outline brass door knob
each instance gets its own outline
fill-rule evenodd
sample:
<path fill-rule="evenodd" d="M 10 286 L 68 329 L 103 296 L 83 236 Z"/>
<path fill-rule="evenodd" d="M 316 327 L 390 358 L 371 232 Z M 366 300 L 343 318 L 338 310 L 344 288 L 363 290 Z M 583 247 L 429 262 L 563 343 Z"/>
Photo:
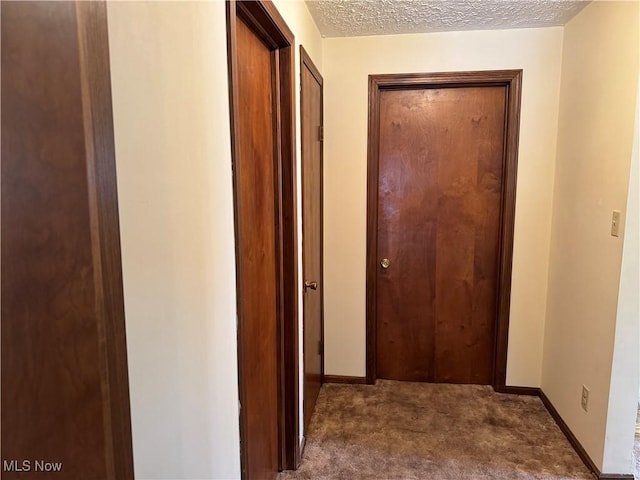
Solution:
<path fill-rule="evenodd" d="M 304 292 L 305 292 L 309 289 L 313 290 L 317 290 L 318 284 L 318 282 L 316 281 L 305 281 L 304 284 Z"/>
<path fill-rule="evenodd" d="M 387 269 L 390 265 L 390 261 L 388 258 L 384 258 L 380 263 L 382 268 L 385 269 Z"/>

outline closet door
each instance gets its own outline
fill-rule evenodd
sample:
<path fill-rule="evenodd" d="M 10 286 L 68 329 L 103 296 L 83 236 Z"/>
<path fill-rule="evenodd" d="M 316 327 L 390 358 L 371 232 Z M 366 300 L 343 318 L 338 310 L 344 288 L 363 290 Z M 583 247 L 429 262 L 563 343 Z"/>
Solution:
<path fill-rule="evenodd" d="M 106 10 L 103 2 L 3 2 L 1 6 L 1 158 L 1 316 L 2 458 L 4 479 L 133 479 L 132 454 L 114 152 Z"/>

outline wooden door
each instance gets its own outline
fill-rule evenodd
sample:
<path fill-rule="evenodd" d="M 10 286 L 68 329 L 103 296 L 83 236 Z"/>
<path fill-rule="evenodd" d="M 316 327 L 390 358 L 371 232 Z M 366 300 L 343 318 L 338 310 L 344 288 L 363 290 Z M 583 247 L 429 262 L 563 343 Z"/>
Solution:
<path fill-rule="evenodd" d="M 104 2 L 2 2 L 0 7 L 2 54 L 1 116 L 2 120 L 1 163 L 1 295 L 2 479 L 133 479 L 133 472 L 117 200 L 106 15 Z"/>
<path fill-rule="evenodd" d="M 322 208 L 323 198 L 322 194 L 323 94 L 323 80 L 319 72 L 304 49 L 300 46 L 301 62 L 301 111 L 302 157 L 303 261 L 304 294 L 303 301 L 304 367 L 304 414 L 305 432 L 309 424 L 323 380 L 323 285 L 322 262 Z"/>
<path fill-rule="evenodd" d="M 275 190 L 276 186 L 274 154 L 275 150 L 273 65 L 271 51 L 242 19 L 237 22 L 238 87 L 241 101 L 239 116 L 239 137 L 236 164 L 237 192 L 238 266 L 239 290 L 242 301 L 240 315 L 243 327 L 244 344 L 240 353 L 245 392 L 241 407 L 247 414 L 247 433 L 243 439 L 243 447 L 249 460 L 246 469 L 247 478 L 254 479 L 272 478 L 278 472 L 278 350 L 279 310 L 277 281 L 278 259 L 276 245 L 276 217 Z"/>
<path fill-rule="evenodd" d="M 293 36 L 273 5 L 266 1 L 235 2 L 228 2 L 233 162 L 236 238 L 238 309 L 238 345 L 242 476 L 247 479 L 273 479 L 281 468 L 295 468 L 298 457 L 298 410 L 297 271 L 294 150 L 293 83 Z"/>
<path fill-rule="evenodd" d="M 419 88 L 382 91 L 379 100 L 379 155 L 377 257 L 380 263 L 377 273 L 377 370 L 379 378 L 414 381 L 487 384 L 492 383 L 497 304 L 505 134 L 506 86 L 446 86 L 438 88 Z"/>
<path fill-rule="evenodd" d="M 468 383 L 492 383 L 496 391 L 507 392 L 506 374 L 520 105 L 522 70 L 370 75 L 367 208 L 367 383 L 374 383 L 377 377 Z"/>

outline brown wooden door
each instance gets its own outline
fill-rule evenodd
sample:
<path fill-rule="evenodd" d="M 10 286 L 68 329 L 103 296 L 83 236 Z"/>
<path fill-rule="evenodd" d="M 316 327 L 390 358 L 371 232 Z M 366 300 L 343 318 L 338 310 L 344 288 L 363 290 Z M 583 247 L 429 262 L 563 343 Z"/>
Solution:
<path fill-rule="evenodd" d="M 104 2 L 1 2 L 1 121 L 1 245 L 1 326 L 2 455 L 3 479 L 127 480 L 133 478 L 133 472 L 121 270 L 106 15 Z"/>
<path fill-rule="evenodd" d="M 242 477 L 246 479 L 274 479 L 280 469 L 295 469 L 299 461 L 298 280 L 296 204 L 294 77 L 294 37 L 272 2 L 265 0 L 238 1 L 230 0 L 227 4 L 232 153 L 234 189 L 238 311 L 238 341 L 241 461 Z"/>
<path fill-rule="evenodd" d="M 237 53 L 237 85 L 239 98 L 237 151 L 235 165 L 237 210 L 236 214 L 238 251 L 237 262 L 240 301 L 239 316 L 242 323 L 242 343 L 239 354 L 244 390 L 241 408 L 246 416 L 245 433 L 242 446 L 246 455 L 245 476 L 250 479 L 272 479 L 278 471 L 278 348 L 279 310 L 277 280 L 278 258 L 276 246 L 277 222 L 275 197 L 276 181 L 274 102 L 274 64 L 271 50 L 239 16 L 236 25 Z"/>
<path fill-rule="evenodd" d="M 302 197 L 303 219 L 303 278 L 305 283 L 303 300 L 304 308 L 303 330 L 304 334 L 304 412 L 305 432 L 307 430 L 323 380 L 323 286 L 322 263 L 322 169 L 323 81 L 319 72 L 304 49 L 301 46 L 301 120 L 302 142 Z"/>
<path fill-rule="evenodd" d="M 506 86 L 456 87 L 402 89 L 381 91 L 379 99 L 379 150 L 377 256 L 377 378 L 416 381 L 492 384 L 498 283 L 505 130 Z"/>

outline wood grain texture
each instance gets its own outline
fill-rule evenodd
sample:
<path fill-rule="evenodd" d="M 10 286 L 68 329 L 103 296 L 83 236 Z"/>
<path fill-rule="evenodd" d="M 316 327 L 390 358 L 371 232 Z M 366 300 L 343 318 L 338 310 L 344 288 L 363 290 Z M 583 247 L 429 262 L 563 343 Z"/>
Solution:
<path fill-rule="evenodd" d="M 506 70 L 502 71 L 409 74 L 369 75 L 369 124 L 367 213 L 367 383 L 374 383 L 378 375 L 376 348 L 378 341 L 378 327 L 379 263 L 380 259 L 377 234 L 379 226 L 378 207 L 380 168 L 378 163 L 380 146 L 376 135 L 381 130 L 380 117 L 380 106 L 382 96 L 395 90 L 449 89 L 489 87 L 502 89 L 505 97 L 503 106 L 505 111 L 502 151 L 502 181 L 500 188 L 502 194 L 499 206 L 499 220 L 497 276 L 497 308 L 493 327 L 494 335 L 490 378 L 487 383 L 492 383 L 496 391 L 505 388 L 511 270 L 511 262 L 513 247 L 513 230 L 519 118 L 521 70 Z M 470 301 L 458 303 L 446 298 L 441 299 L 457 309 L 461 309 L 463 315 L 472 311 L 474 303 L 487 301 L 487 286 L 483 285 L 475 295 L 469 295 Z M 471 243 L 470 232 L 461 231 L 462 235 L 456 235 L 456 241 Z M 457 277 L 464 276 L 456 262 L 461 263 L 458 255 L 449 257 L 453 267 L 458 268 Z M 483 272 L 482 276 L 489 274 L 486 265 L 475 265 L 475 254 L 473 268 Z M 433 234 L 425 226 L 418 234 L 426 238 Z M 412 338 L 412 342 L 426 344 L 429 340 L 423 337 L 420 341 Z M 433 369 L 433 365 L 422 365 L 423 373 Z M 467 342 L 480 345 L 476 339 L 467 337 Z M 439 357 L 449 358 L 448 352 L 442 351 Z M 440 238 L 440 244 L 447 244 L 447 238 Z M 420 269 L 415 265 L 411 265 L 409 269 Z M 412 354 L 403 351 L 404 356 Z M 463 247 L 462 253 L 467 252 Z"/>
<path fill-rule="evenodd" d="M 377 376 L 377 304 L 378 254 L 377 246 L 378 216 L 379 144 L 379 107 L 380 87 L 375 76 L 370 75 L 368 88 L 369 94 L 368 102 L 367 177 L 367 206 L 366 219 L 367 225 L 366 248 L 366 377 L 368 385 L 375 384 Z"/>
<path fill-rule="evenodd" d="M 378 376 L 387 379 L 457 383 L 491 384 L 497 291 L 497 272 L 499 244 L 505 87 L 453 88 L 393 90 L 381 92 L 380 113 L 378 209 L 378 258 L 391 258 L 391 267 L 378 269 Z"/>
<path fill-rule="evenodd" d="M 387 270 L 378 265 L 377 326 L 377 354 L 378 378 L 414 381 L 434 380 L 434 366 L 436 315 L 434 303 L 436 299 L 436 240 L 439 191 L 437 182 L 438 160 L 428 151 L 429 145 L 438 140 L 432 131 L 423 131 L 429 128 L 428 100 L 423 97 L 427 90 L 396 90 L 382 93 L 380 98 L 379 173 L 377 211 L 378 221 L 378 262 L 387 257 L 392 262 Z"/>
<path fill-rule="evenodd" d="M 269 153 L 264 146 L 258 146 L 257 156 L 270 154 L 272 161 L 271 178 L 273 182 L 271 197 L 262 196 L 260 202 L 273 205 L 272 225 L 274 236 L 273 250 L 264 253 L 274 256 L 275 276 L 272 280 L 276 290 L 276 372 L 275 387 L 277 392 L 276 443 L 276 456 L 277 468 L 295 469 L 300 461 L 299 432 L 298 371 L 298 289 L 297 266 L 296 201 L 294 77 L 295 68 L 293 51 L 294 37 L 270 1 L 238 1 L 232 0 L 227 3 L 227 34 L 229 62 L 229 83 L 232 154 L 234 169 L 234 199 L 236 242 L 236 259 L 238 266 L 244 253 L 239 239 L 241 230 L 249 227 L 241 207 L 243 190 L 238 169 L 242 154 L 243 128 L 262 129 L 265 125 L 246 123 L 242 127 L 242 116 L 252 107 L 247 102 L 240 84 L 240 72 L 245 52 L 239 42 L 240 28 L 245 28 L 245 34 L 251 34 L 270 54 L 270 71 L 255 72 L 271 93 L 271 127 L 272 149 Z M 274 475 L 271 457 L 256 458 L 247 446 L 248 439 L 252 437 L 252 420 L 257 414 L 248 412 L 246 407 L 248 395 L 247 384 L 256 363 L 247 359 L 247 351 L 262 340 L 246 330 L 241 312 L 245 303 L 245 292 L 252 285 L 242 285 L 243 273 L 238 269 L 237 276 L 239 321 L 238 330 L 239 386 L 241 406 L 240 418 L 242 478 L 262 478 L 260 472 L 270 478 Z"/>
<path fill-rule="evenodd" d="M 303 255 L 303 281 L 317 282 L 317 289 L 306 289 L 303 297 L 304 367 L 304 412 L 305 432 L 307 430 L 323 380 L 323 296 L 324 286 L 322 270 L 323 233 L 322 224 L 323 213 L 322 176 L 323 169 L 321 129 L 323 124 L 322 106 L 323 102 L 323 83 L 321 75 L 302 46 L 300 50 L 301 92 L 302 187 Z"/>
<path fill-rule="evenodd" d="M 278 48 L 277 53 L 279 69 L 279 110 L 281 126 L 279 130 L 280 158 L 280 190 L 282 197 L 280 213 L 280 224 L 282 225 L 281 274 L 280 280 L 283 306 L 281 354 L 282 358 L 280 368 L 282 382 L 281 405 L 280 411 L 282 418 L 281 447 L 281 469 L 296 469 L 302 459 L 299 438 L 299 342 L 298 321 L 299 317 L 298 304 L 299 283 L 298 276 L 297 203 L 296 143 L 295 88 L 294 76 L 295 72 L 294 38 L 284 35 L 283 41 Z M 278 23 L 280 32 L 285 32 L 286 24 L 280 19 Z"/>
<path fill-rule="evenodd" d="M 505 84 L 508 92 L 507 106 L 506 135 L 503 195 L 502 214 L 502 223 L 500 255 L 498 312 L 496 338 L 496 346 L 494 358 L 494 373 L 493 386 L 499 392 L 506 384 L 509 319 L 511 294 L 511 285 L 515 216 L 516 192 L 521 98 L 522 70 L 502 71 L 499 76 L 501 80 L 506 78 Z"/>
<path fill-rule="evenodd" d="M 243 21 L 239 20 L 236 25 L 237 37 L 239 108 L 238 150 L 235 165 L 237 188 L 237 227 L 239 291 L 242 299 L 238 313 L 242 327 L 244 344 L 240 360 L 243 366 L 244 393 L 240 405 L 246 416 L 246 429 L 249 434 L 243 438 L 243 447 L 249 460 L 246 469 L 247 478 L 273 478 L 278 470 L 278 378 L 279 319 L 280 309 L 277 286 L 278 266 L 275 193 L 276 184 L 274 158 L 276 133 L 274 129 L 273 90 L 271 79 L 274 75 L 271 51 Z"/>
<path fill-rule="evenodd" d="M 131 432 L 129 389 L 124 302 L 115 156 L 106 5 L 104 2 L 76 2 L 85 131 L 85 145 L 87 160 L 87 171 L 90 189 L 89 201 L 91 214 L 94 272 L 97 289 L 96 302 L 96 315 L 103 359 L 103 400 L 106 406 L 105 425 L 108 434 L 106 447 L 110 477 L 118 479 L 133 479 L 133 452 Z"/>
<path fill-rule="evenodd" d="M 3 478 L 50 478 L 52 473 L 35 471 L 34 460 L 62 462 L 62 475 L 68 479 L 133 479 L 117 203 L 105 4 L 77 4 L 73 2 L 2 2 L 2 280 L 2 459 L 31 460 L 32 469 L 29 473 L 3 472 Z"/>

